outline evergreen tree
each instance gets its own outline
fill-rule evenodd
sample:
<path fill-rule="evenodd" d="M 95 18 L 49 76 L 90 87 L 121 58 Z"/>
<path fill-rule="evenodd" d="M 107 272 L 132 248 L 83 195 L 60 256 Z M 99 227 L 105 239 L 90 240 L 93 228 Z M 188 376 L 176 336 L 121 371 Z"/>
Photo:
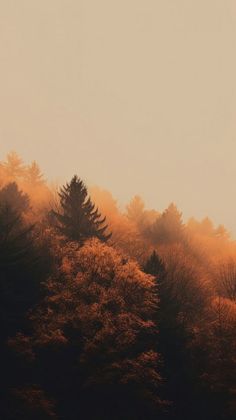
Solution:
<path fill-rule="evenodd" d="M 144 218 L 144 210 L 145 206 L 143 201 L 140 197 L 136 195 L 130 202 L 127 206 L 126 208 L 127 210 L 127 215 L 128 219 L 137 224 L 143 223 L 142 222 Z"/>
<path fill-rule="evenodd" d="M 42 174 L 40 169 L 38 165 L 34 160 L 30 165 L 26 168 L 25 175 L 26 182 L 30 184 L 32 186 L 40 186 L 44 184 L 45 182 L 43 178 L 43 174 Z"/>
<path fill-rule="evenodd" d="M 4 187 L 0 190 L 0 203 L 1 209 L 2 211 L 4 207 L 10 209 L 12 210 L 10 211 L 15 211 L 18 216 L 20 216 L 29 209 L 29 199 L 28 195 L 19 190 L 17 185 L 15 182 L 11 182 Z"/>
<path fill-rule="evenodd" d="M 10 152 L 7 156 L 7 158 L 3 165 L 5 170 L 5 174 L 12 179 L 16 179 L 22 177 L 25 169 L 21 158 L 18 156 L 16 152 Z"/>
<path fill-rule="evenodd" d="M 157 278 L 159 280 L 162 278 L 165 272 L 165 266 L 163 262 L 156 252 L 155 249 L 147 261 L 145 265 L 144 270 L 147 274 L 150 274 Z"/>
<path fill-rule="evenodd" d="M 29 200 L 28 196 L 20 191 L 15 183 L 12 183 L 0 190 L 0 297 L 1 301 L 0 312 L 1 331 L 0 336 L 4 338 L 8 337 L 16 333 L 19 329 L 23 329 L 26 318 L 27 311 L 38 301 L 40 293 L 40 283 L 42 279 L 47 271 L 47 260 L 48 256 L 44 250 L 40 248 L 39 239 L 35 240 L 35 236 L 34 227 L 25 221 L 24 214 L 29 208 Z"/>
<path fill-rule="evenodd" d="M 162 373 L 161 371 L 162 376 L 166 378 L 165 389 L 165 398 L 173 402 L 172 408 L 174 419 L 184 418 L 199 419 L 199 407 L 193 404 L 197 399 L 197 392 L 194 387 L 197 380 L 197 374 L 195 366 L 192 362 L 192 356 L 190 349 L 193 345 L 194 336 L 193 331 L 199 320 L 204 318 L 204 312 L 208 302 L 208 292 L 201 277 L 201 271 L 195 261 L 185 254 L 184 249 L 178 245 L 171 245 L 163 256 L 164 263 L 154 250 L 152 254 L 146 263 L 143 271 L 156 277 L 159 300 L 156 314 L 158 327 L 158 345 L 164 361 Z"/>
<path fill-rule="evenodd" d="M 59 195 L 60 198 L 61 212 L 52 211 L 52 213 L 56 221 L 56 225 L 60 233 L 66 236 L 70 240 L 76 241 L 82 244 L 87 239 L 91 237 L 96 237 L 103 241 L 107 241 L 111 236 L 111 234 L 106 234 L 107 226 L 105 224 L 106 217 L 102 218 L 98 210 L 92 202 L 88 194 L 86 186 L 81 179 L 76 176 L 74 176 L 71 181 L 61 188 Z"/>
<path fill-rule="evenodd" d="M 17 386 L 21 391 L 23 383 L 28 381 L 27 374 L 31 375 L 30 367 L 20 358 L 18 353 L 12 351 L 11 341 L 18 333 L 22 334 L 30 331 L 31 325 L 28 312 L 39 302 L 42 295 L 41 282 L 49 274 L 50 256 L 47 247 L 46 241 L 42 242 L 41 237 L 25 219 L 25 214 L 29 209 L 29 197 L 17 188 L 16 183 L 10 183 L 0 190 L 0 323 L 1 327 L 0 336 L 1 346 L 0 350 L 1 370 L 0 387 L 1 391 L 0 402 L 0 418 L 8 420 L 16 418 L 26 419 L 49 418 L 45 416 L 37 417 L 35 413 L 24 416 L 21 410 L 18 414 L 18 410 L 24 403 L 24 398 L 28 398 L 37 405 L 47 405 L 46 397 L 38 391 L 33 389 L 31 393 L 22 391 L 21 398 L 16 398 L 14 391 Z"/>
<path fill-rule="evenodd" d="M 161 244 L 165 244 L 178 243 L 183 241 L 184 237 L 184 226 L 182 220 L 182 214 L 178 210 L 175 204 L 171 203 L 167 209 L 163 212 L 161 216 L 156 219 L 156 220 L 150 228 L 148 233 L 151 240 L 154 245 Z"/>

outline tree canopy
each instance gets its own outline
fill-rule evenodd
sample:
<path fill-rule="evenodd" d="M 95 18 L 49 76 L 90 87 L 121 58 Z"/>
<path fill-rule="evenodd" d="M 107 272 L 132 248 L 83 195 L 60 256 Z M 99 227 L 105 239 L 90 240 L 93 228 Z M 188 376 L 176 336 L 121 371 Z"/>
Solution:
<path fill-rule="evenodd" d="M 53 210 L 53 215 L 57 222 L 56 226 L 60 233 L 66 236 L 70 240 L 78 241 L 81 244 L 87 239 L 91 237 L 96 237 L 103 241 L 107 241 L 111 236 L 111 234 L 106 234 L 107 226 L 105 223 L 106 217 L 102 217 L 95 205 L 92 202 L 88 194 L 87 188 L 81 179 L 76 176 L 74 176 L 71 181 L 61 188 L 59 193 L 61 209 L 59 212 Z"/>

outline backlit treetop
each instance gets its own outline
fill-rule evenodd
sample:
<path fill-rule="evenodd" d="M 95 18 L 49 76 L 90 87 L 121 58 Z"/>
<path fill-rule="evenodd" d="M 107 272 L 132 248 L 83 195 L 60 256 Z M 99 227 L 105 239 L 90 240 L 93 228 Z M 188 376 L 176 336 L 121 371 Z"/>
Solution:
<path fill-rule="evenodd" d="M 56 226 L 60 233 L 66 236 L 70 240 L 79 242 L 81 245 L 87 238 L 96 237 L 102 241 L 107 241 L 112 235 L 106 233 L 107 227 L 105 223 L 106 218 L 101 216 L 98 210 L 92 202 L 88 194 L 87 189 L 82 180 L 75 175 L 69 183 L 62 187 L 59 193 L 61 209 L 60 211 L 53 211 L 52 213 L 56 221 Z"/>

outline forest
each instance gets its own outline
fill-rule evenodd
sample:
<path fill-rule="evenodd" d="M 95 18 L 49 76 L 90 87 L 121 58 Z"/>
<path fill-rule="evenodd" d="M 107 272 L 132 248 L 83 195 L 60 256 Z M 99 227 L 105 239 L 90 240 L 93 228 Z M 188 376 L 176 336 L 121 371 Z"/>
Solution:
<path fill-rule="evenodd" d="M 236 243 L 223 225 L 215 226 L 209 217 L 199 220 L 192 218 L 184 223 L 180 211 L 173 202 L 163 211 L 148 209 L 140 196 L 135 195 L 122 211 L 109 191 L 86 185 L 79 172 L 63 185 L 56 186 L 47 182 L 36 161 L 27 166 L 14 151 L 0 162 L 0 264 L 1 372 L 0 419 L 5 420 L 154 420 L 236 420 Z"/>

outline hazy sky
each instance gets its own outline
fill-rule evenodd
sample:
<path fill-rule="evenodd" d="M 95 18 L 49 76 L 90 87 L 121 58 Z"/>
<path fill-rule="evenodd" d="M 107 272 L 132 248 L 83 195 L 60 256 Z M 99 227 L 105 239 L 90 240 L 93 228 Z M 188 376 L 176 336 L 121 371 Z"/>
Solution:
<path fill-rule="evenodd" d="M 0 0 L 0 159 L 4 158 L 8 151 L 14 149 L 27 161 L 36 159 L 49 179 L 59 178 L 65 180 L 77 173 L 88 182 L 109 188 L 122 204 L 136 193 L 142 195 L 148 206 L 162 210 L 171 201 L 175 201 L 186 217 L 193 215 L 200 218 L 208 214 L 216 223 L 222 222 L 236 233 L 236 0 Z"/>

